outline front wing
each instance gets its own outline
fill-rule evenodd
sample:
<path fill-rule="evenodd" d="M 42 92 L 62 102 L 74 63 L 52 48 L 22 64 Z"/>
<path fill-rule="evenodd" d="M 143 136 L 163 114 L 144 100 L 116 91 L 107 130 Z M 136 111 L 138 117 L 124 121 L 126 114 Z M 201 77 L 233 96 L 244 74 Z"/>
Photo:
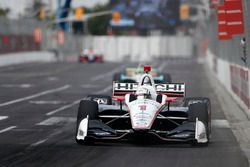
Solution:
<path fill-rule="evenodd" d="M 76 138 L 79 140 L 93 139 L 91 140 L 97 141 L 112 140 L 131 139 L 142 136 L 144 140 L 145 139 L 144 137 L 153 137 L 162 141 L 190 142 L 205 143 L 208 141 L 206 134 L 206 131 L 205 126 L 202 122 L 197 119 L 196 118 L 196 122 L 187 122 L 180 125 L 174 129 L 170 131 L 161 131 L 152 129 L 148 130 L 144 130 L 124 129 L 113 129 L 99 120 L 88 120 L 88 116 L 87 118 L 83 119 L 80 124 L 78 129 Z"/>

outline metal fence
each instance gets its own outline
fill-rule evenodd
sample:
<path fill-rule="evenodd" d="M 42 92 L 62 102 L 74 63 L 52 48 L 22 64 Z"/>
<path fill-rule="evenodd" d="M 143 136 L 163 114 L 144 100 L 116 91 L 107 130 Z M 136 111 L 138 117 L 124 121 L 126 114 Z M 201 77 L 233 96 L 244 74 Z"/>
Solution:
<path fill-rule="evenodd" d="M 0 54 L 24 51 L 43 50 L 49 50 L 54 51 L 61 54 L 68 55 L 74 54 L 80 52 L 82 48 L 82 37 L 76 36 L 69 33 L 64 33 L 64 39 L 62 44 L 58 43 L 58 33 L 59 29 L 54 29 L 48 28 L 48 23 L 39 21 L 32 19 L 28 19 L 10 20 L 0 16 Z M 41 30 L 41 42 L 37 43 L 34 39 L 34 30 L 38 28 L 42 29 Z"/>
<path fill-rule="evenodd" d="M 1 54 L 6 53 L 18 52 L 23 51 L 28 51 L 39 50 L 40 48 L 40 44 L 35 42 L 33 36 L 33 34 L 35 27 L 40 26 L 38 21 L 34 20 L 21 19 L 19 20 L 10 20 L 3 17 L 0 17 L 0 52 Z"/>

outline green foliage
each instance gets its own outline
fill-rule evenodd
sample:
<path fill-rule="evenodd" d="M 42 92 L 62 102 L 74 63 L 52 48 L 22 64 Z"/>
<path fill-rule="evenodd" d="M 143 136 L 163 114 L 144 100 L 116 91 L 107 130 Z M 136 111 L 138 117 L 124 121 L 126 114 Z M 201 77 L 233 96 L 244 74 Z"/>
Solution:
<path fill-rule="evenodd" d="M 10 10 L 7 8 L 6 9 L 2 8 L 1 7 L 0 5 L 0 16 L 2 16 L 6 17 Z"/>
<path fill-rule="evenodd" d="M 35 0 L 33 3 L 32 8 L 32 10 L 36 12 L 35 17 L 37 20 L 40 20 L 40 12 L 41 8 L 45 5 L 39 0 Z"/>
<path fill-rule="evenodd" d="M 93 35 L 106 35 L 110 19 L 111 19 L 111 15 L 103 15 L 105 16 L 101 16 L 89 19 L 88 24 L 88 28 L 89 32 Z M 86 8 L 85 11 L 86 15 L 88 13 L 94 13 L 98 12 L 107 11 L 111 9 L 111 8 L 108 3 L 104 5 L 98 5 L 92 8 Z"/>

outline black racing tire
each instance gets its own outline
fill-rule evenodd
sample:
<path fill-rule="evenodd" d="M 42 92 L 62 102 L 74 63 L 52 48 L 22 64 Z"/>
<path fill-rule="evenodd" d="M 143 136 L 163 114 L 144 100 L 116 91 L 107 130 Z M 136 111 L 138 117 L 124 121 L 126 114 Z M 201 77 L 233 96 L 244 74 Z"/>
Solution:
<path fill-rule="evenodd" d="M 206 104 L 208 112 L 208 126 L 209 134 L 210 134 L 209 138 L 211 138 L 212 129 L 211 124 L 211 103 L 209 98 L 203 97 L 189 97 L 184 99 L 184 103 L 183 106 L 186 107 L 190 106 L 190 105 L 198 103 L 202 103 Z"/>
<path fill-rule="evenodd" d="M 162 82 L 167 83 L 172 83 L 172 78 L 170 74 L 168 73 L 163 73 L 164 81 Z"/>
<path fill-rule="evenodd" d="M 87 98 L 92 101 L 95 101 L 95 99 L 99 99 L 97 98 L 102 99 L 103 99 L 107 101 L 107 103 L 105 104 L 110 105 L 112 104 L 112 100 L 111 96 L 105 95 L 88 95 Z"/>
<path fill-rule="evenodd" d="M 208 140 L 208 142 L 206 143 L 201 143 L 203 144 L 197 143 L 191 143 L 194 145 L 205 146 L 209 143 L 210 139 L 210 136 L 211 130 L 209 126 L 211 126 L 211 122 L 209 116 L 209 111 L 208 107 L 206 103 L 194 103 L 189 106 L 188 114 L 188 118 L 189 122 L 196 122 L 196 118 L 198 118 L 198 120 L 204 123 L 206 129 L 206 133 Z"/>
<path fill-rule="evenodd" d="M 113 81 L 121 82 L 120 81 L 120 79 L 121 73 L 115 73 L 113 76 Z"/>
<path fill-rule="evenodd" d="M 89 139 L 85 141 L 79 140 L 76 138 L 78 130 L 79 125 L 82 120 L 88 116 L 89 118 L 89 120 L 93 120 L 98 119 L 98 106 L 97 102 L 93 101 L 86 100 L 82 100 L 80 103 L 79 107 L 78 108 L 77 120 L 76 129 L 75 139 L 78 144 L 89 144 L 91 143 L 91 139 L 90 141 Z"/>

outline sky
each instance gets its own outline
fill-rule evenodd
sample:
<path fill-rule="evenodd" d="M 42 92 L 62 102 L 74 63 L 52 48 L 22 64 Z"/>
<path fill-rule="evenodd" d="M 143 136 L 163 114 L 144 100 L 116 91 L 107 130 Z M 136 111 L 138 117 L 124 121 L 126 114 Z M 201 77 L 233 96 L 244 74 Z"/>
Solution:
<path fill-rule="evenodd" d="M 25 10 L 26 7 L 31 5 L 33 1 L 34 0 L 0 0 L 0 7 L 4 8 L 8 8 L 12 11 L 11 12 L 9 16 L 9 17 L 13 19 L 17 19 L 20 13 L 21 15 Z M 72 0 L 72 4 L 71 5 L 73 8 L 81 6 L 92 7 L 99 3 L 105 3 L 109 1 L 110 0 Z M 57 0 L 42 0 L 43 2 L 48 3 L 51 1 L 54 9 L 56 9 L 57 5 Z"/>

